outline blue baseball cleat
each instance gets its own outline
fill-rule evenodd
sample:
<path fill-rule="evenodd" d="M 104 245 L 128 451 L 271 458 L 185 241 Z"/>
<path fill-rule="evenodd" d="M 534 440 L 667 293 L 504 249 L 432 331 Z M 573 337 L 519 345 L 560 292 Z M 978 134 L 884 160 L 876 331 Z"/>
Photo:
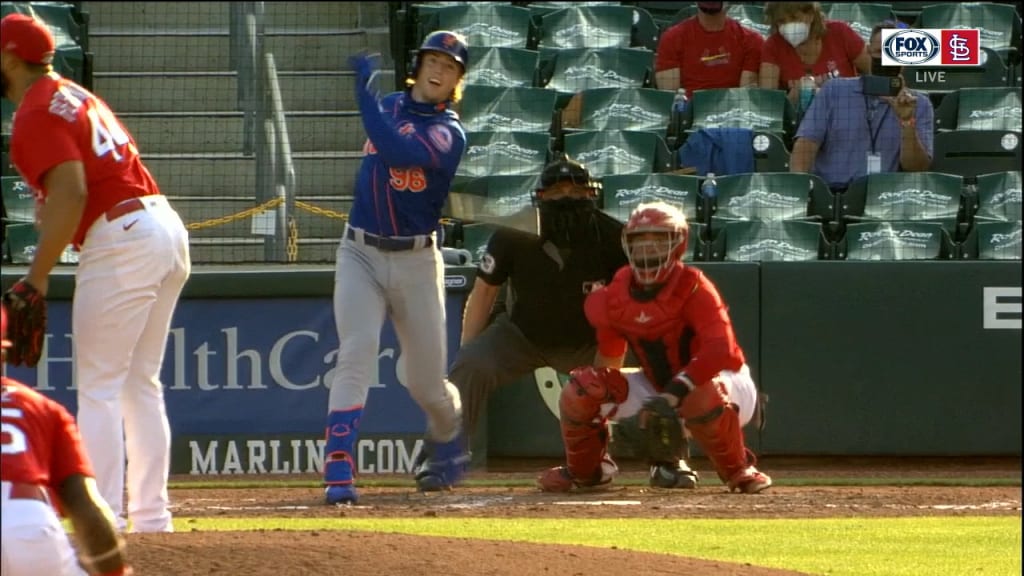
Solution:
<path fill-rule="evenodd" d="M 358 425 L 362 410 L 362 406 L 348 410 L 330 412 L 328 416 L 324 464 L 325 499 L 327 504 L 355 504 L 359 498 L 354 484 L 355 465 L 352 457 L 356 443 Z"/>
<path fill-rule="evenodd" d="M 417 487 L 418 491 L 427 492 L 449 490 L 460 482 L 467 470 L 471 457 L 470 453 L 464 449 L 461 435 L 452 440 L 443 444 L 427 440 L 417 460 L 417 464 L 414 468 Z"/>

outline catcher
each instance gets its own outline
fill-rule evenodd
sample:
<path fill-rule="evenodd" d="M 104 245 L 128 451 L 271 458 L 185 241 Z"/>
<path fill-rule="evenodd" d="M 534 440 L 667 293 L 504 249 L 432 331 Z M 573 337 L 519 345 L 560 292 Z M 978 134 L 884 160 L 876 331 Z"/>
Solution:
<path fill-rule="evenodd" d="M 735 336 L 727 310 L 714 284 L 699 271 L 682 263 L 690 231 L 684 213 L 667 203 L 639 204 L 624 227 L 622 241 L 630 265 L 619 270 L 610 284 L 591 293 L 585 303 L 585 315 L 596 330 L 598 349 L 595 367 L 574 368 L 560 398 L 561 429 L 566 452 L 567 465 L 550 468 L 537 481 L 543 491 L 560 492 L 610 483 L 618 469 L 607 453 L 609 418 L 617 421 L 616 433 L 632 439 L 651 461 L 651 486 L 675 487 L 675 480 L 686 473 L 675 465 L 685 453 L 683 425 L 700 446 L 729 490 L 752 494 L 770 487 L 771 478 L 754 467 L 755 457 L 745 446 L 742 427 L 752 420 L 759 405 L 759 396 Z M 621 370 L 627 346 L 631 346 L 642 364 L 642 372 Z"/>

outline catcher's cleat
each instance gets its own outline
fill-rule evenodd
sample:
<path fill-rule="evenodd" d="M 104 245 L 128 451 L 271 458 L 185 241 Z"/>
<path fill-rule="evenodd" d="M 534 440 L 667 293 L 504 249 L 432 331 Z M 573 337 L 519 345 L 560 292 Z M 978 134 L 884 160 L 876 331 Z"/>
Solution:
<path fill-rule="evenodd" d="M 674 489 L 696 489 L 699 477 L 696 471 L 692 470 L 684 459 L 681 459 L 677 462 L 658 462 L 651 465 L 649 475 L 649 485 L 652 487 Z"/>
<path fill-rule="evenodd" d="M 358 495 L 355 486 L 351 484 L 345 485 L 330 485 L 325 488 L 325 500 L 328 505 L 355 504 L 358 500 Z"/>
<path fill-rule="evenodd" d="M 768 488 L 772 485 L 772 481 L 770 477 L 754 468 L 752 465 L 737 473 L 729 480 L 728 485 L 731 491 L 737 491 L 748 494 L 756 494 Z"/>
<path fill-rule="evenodd" d="M 618 471 L 617 466 L 607 455 L 602 461 L 600 470 L 594 479 L 588 480 L 581 480 L 573 477 L 567 466 L 559 466 L 548 469 L 537 480 L 538 487 L 545 492 L 569 492 L 575 490 L 590 490 L 603 489 L 611 483 Z"/>
<path fill-rule="evenodd" d="M 416 484 L 419 491 L 426 492 L 449 490 L 460 482 L 466 471 L 472 456 L 463 448 L 461 436 L 446 443 L 438 443 L 431 441 L 426 441 L 414 467 Z"/>

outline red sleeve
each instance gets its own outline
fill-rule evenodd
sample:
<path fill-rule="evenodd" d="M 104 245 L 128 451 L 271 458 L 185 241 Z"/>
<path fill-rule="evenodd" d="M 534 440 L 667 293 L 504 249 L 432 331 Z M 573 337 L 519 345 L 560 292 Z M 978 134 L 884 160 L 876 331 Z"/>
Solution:
<path fill-rule="evenodd" d="M 682 67 L 682 53 L 680 55 L 682 23 L 671 27 L 662 34 L 659 40 L 655 57 L 655 71 L 658 72 Z"/>
<path fill-rule="evenodd" d="M 586 299 L 584 305 L 585 314 L 588 320 L 595 329 L 599 355 L 609 358 L 618 358 L 626 353 L 628 345 L 624 337 L 612 327 L 608 317 L 608 287 L 604 287 L 591 292 Z"/>
<path fill-rule="evenodd" d="M 773 34 L 763 41 L 761 55 L 761 62 L 764 63 L 773 64 L 781 67 L 779 63 L 779 55 L 780 42 L 784 43 L 785 41 L 779 34 Z"/>
<path fill-rule="evenodd" d="M 835 33 L 841 38 L 843 49 L 850 63 L 855 75 L 857 74 L 856 67 L 853 63 L 856 58 L 862 53 L 865 48 L 865 42 L 846 22 L 838 21 L 830 22 L 830 33 Z"/>
<path fill-rule="evenodd" d="M 79 474 L 90 477 L 94 476 L 90 463 L 85 455 L 85 451 L 74 419 L 62 405 L 50 401 L 50 411 L 52 415 L 52 459 L 50 463 L 50 481 L 52 489 L 57 489 L 70 475 Z"/>
<path fill-rule="evenodd" d="M 764 44 L 764 39 L 759 33 L 741 26 L 743 33 L 743 52 L 742 71 L 758 73 L 762 59 L 762 52 Z"/>
<path fill-rule="evenodd" d="M 43 191 L 42 180 L 49 170 L 67 161 L 84 160 L 76 143 L 74 131 L 75 125 L 41 108 L 33 108 L 21 113 L 16 114 L 11 145 L 11 157 L 25 181 L 35 189 Z M 42 138 L 37 135 L 47 135 Z"/>
<path fill-rule="evenodd" d="M 696 347 L 691 352 L 691 358 L 684 371 L 694 384 L 701 384 L 708 381 L 723 370 L 738 370 L 745 361 L 743 354 L 736 340 L 730 318 L 725 304 L 713 283 L 702 274 L 698 274 L 692 295 L 688 300 L 684 308 L 684 318 L 696 335 Z"/>

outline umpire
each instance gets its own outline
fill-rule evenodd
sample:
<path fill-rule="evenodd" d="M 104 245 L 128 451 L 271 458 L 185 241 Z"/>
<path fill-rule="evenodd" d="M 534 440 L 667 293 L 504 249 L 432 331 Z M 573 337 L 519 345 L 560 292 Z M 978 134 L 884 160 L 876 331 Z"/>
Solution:
<path fill-rule="evenodd" d="M 597 204 L 601 186 L 580 163 L 563 154 L 545 167 L 534 199 L 539 210 L 540 236 L 509 228 L 498 228 L 491 236 L 466 305 L 460 347 L 448 376 L 461 393 L 465 429 L 478 460 L 484 453 L 481 435 L 476 433 L 492 391 L 548 365 L 564 374 L 579 366 L 592 364 L 597 350 L 595 335 L 584 315 L 583 303 L 588 292 L 609 282 L 617 270 L 628 263 L 621 246 L 622 223 L 600 211 Z M 500 290 L 507 283 L 506 310 L 488 324 Z"/>

